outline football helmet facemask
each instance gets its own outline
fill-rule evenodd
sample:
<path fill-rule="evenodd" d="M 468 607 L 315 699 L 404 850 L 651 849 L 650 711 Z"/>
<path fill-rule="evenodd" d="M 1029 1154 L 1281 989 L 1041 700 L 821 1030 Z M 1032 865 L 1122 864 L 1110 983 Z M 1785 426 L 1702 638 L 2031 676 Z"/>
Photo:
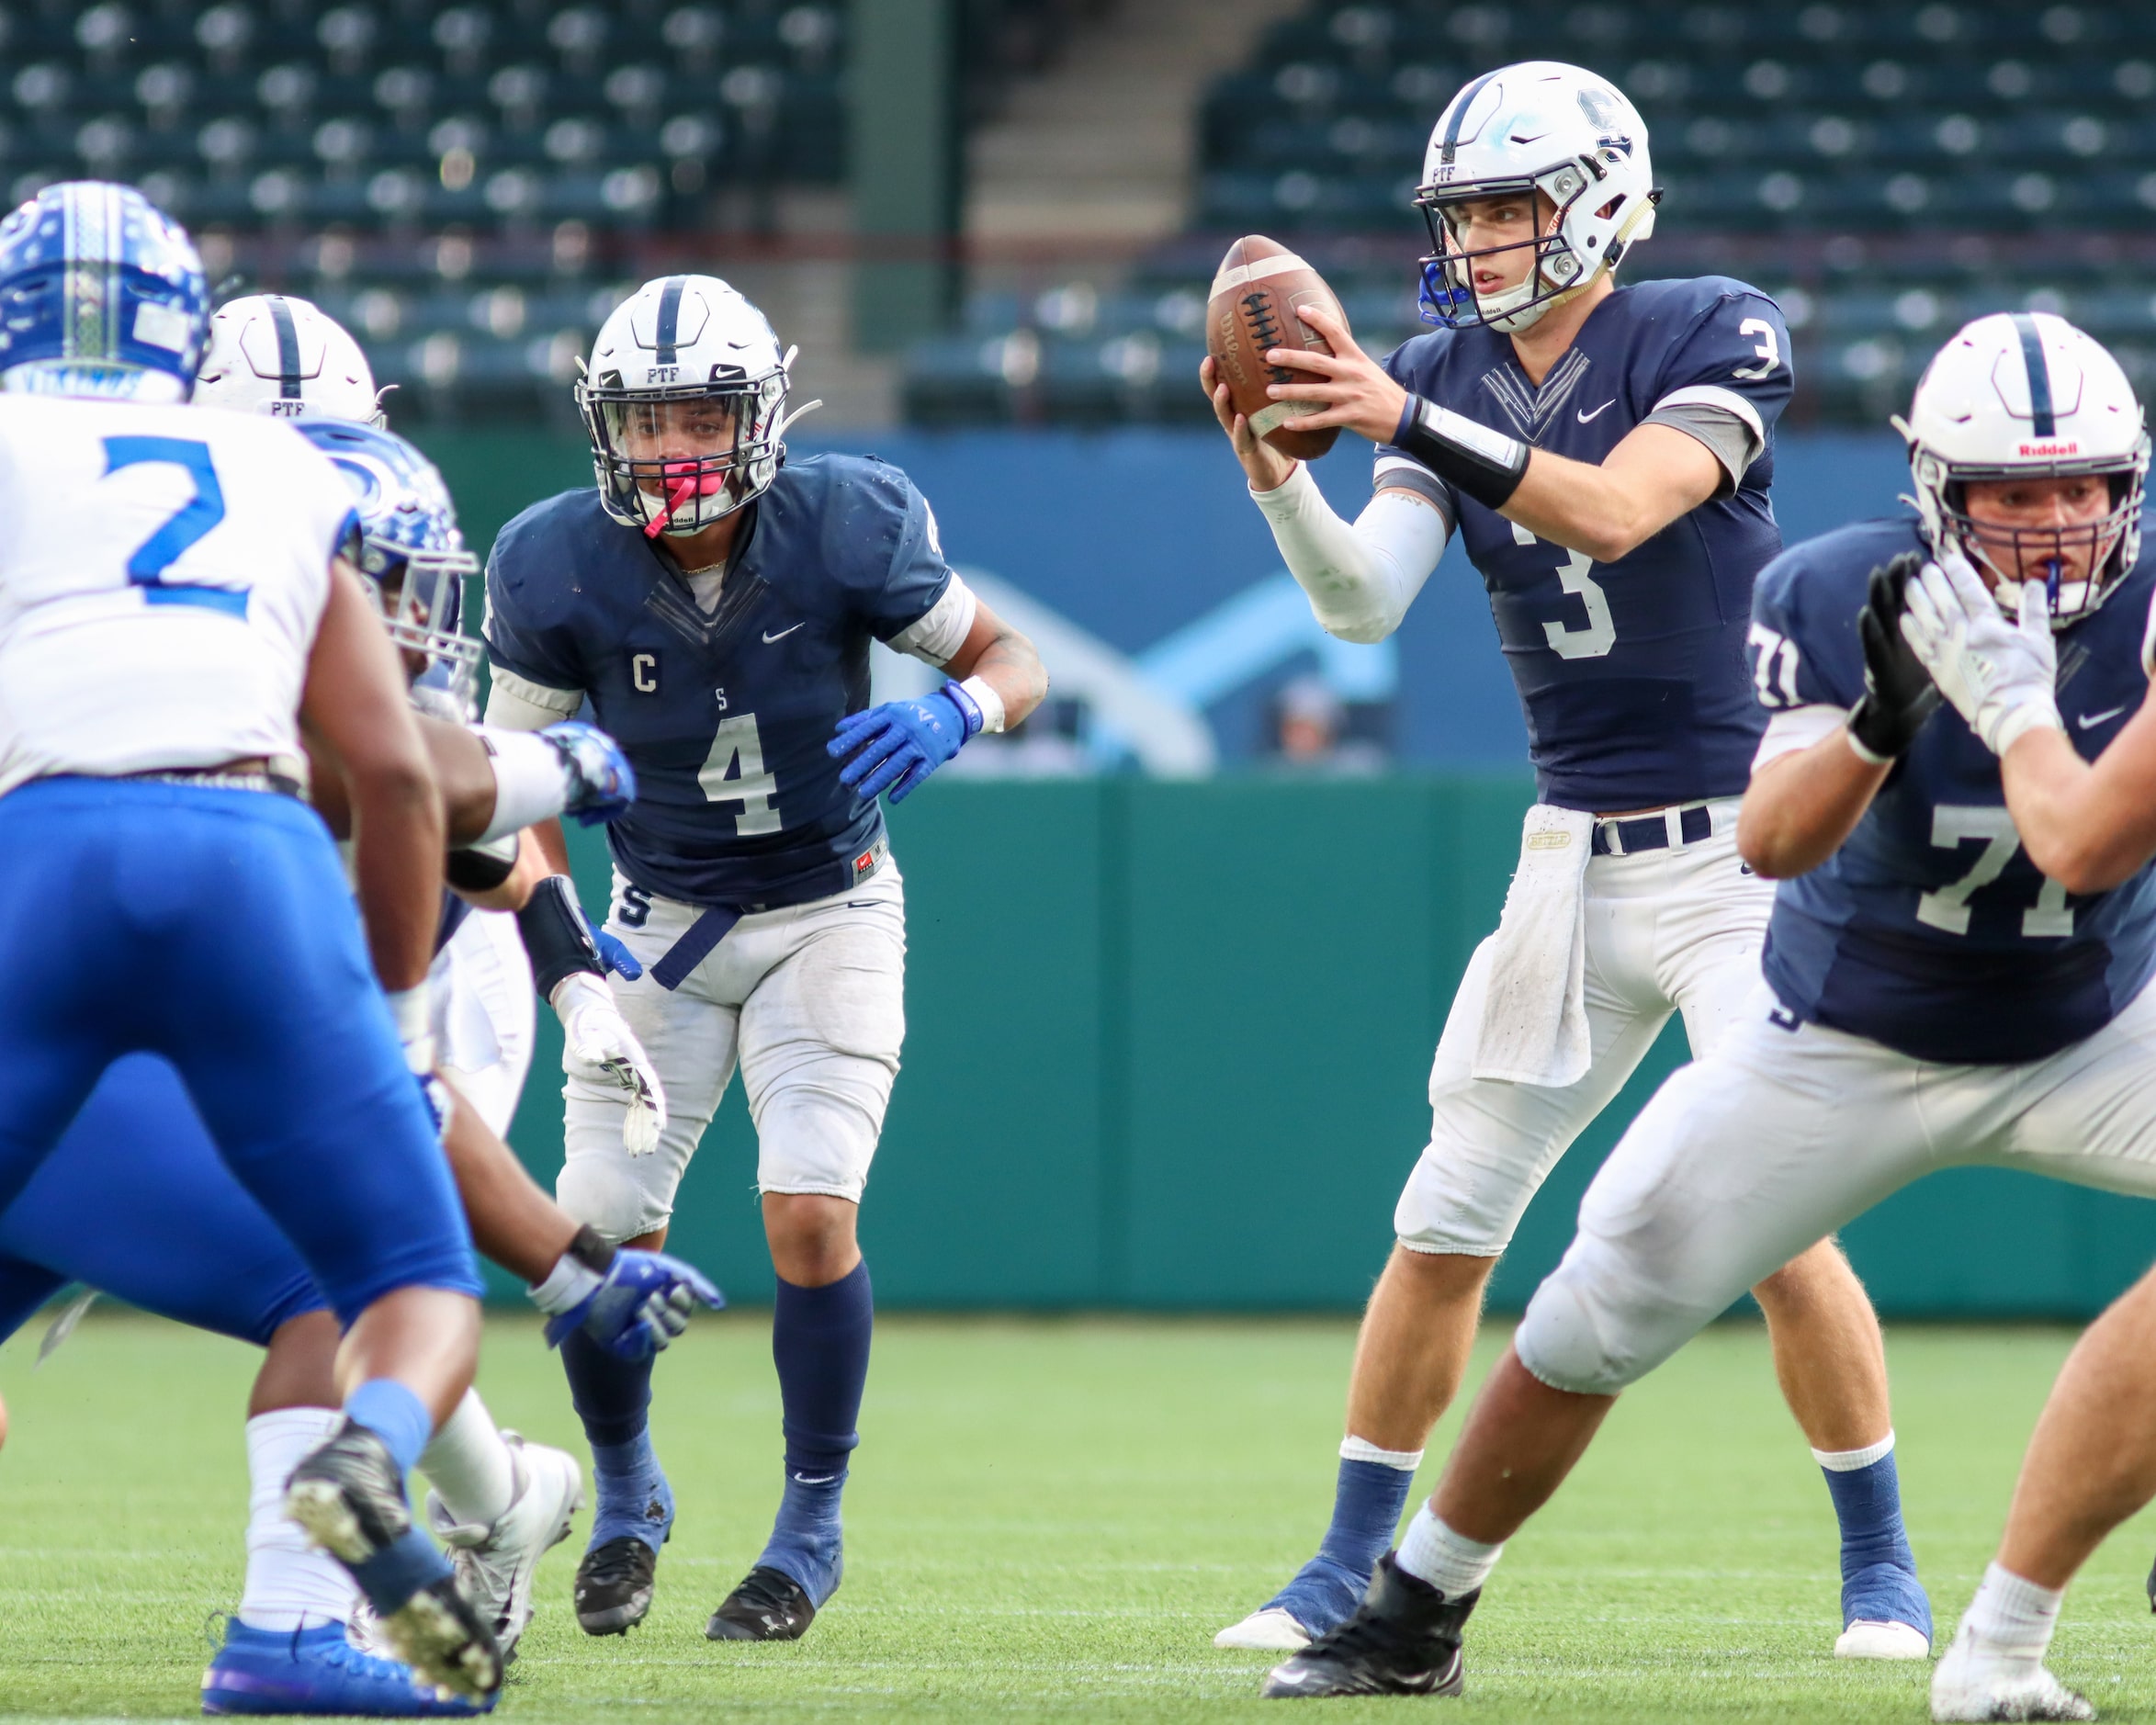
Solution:
<path fill-rule="evenodd" d="M 2060 628 L 2093 612 L 2139 560 L 2140 515 L 2150 450 L 2142 410 L 2118 362 L 2094 339 L 2058 316 L 2038 311 L 1989 314 L 1966 325 L 1934 357 L 1915 387 L 1909 417 L 1891 422 L 1908 443 L 1917 510 L 1935 552 L 1958 548 L 1991 581 L 2018 583 L 2044 569 L 2052 626 Z M 2092 523 L 2015 525 L 1973 520 L 1966 506 L 1969 482 L 2101 475 L 2110 486 L 2110 509 Z M 2065 579 L 2070 554 L 2087 573 Z"/>
<path fill-rule="evenodd" d="M 817 402 L 789 413 L 786 403 L 793 348 L 782 354 L 767 320 L 742 295 L 720 279 L 705 275 L 676 275 L 648 282 L 604 321 L 575 393 L 590 438 L 600 496 L 608 515 L 651 536 L 691 536 L 753 501 L 773 481 L 784 457 L 784 430 Z"/>
<path fill-rule="evenodd" d="M 354 564 L 381 596 L 389 636 L 401 650 L 426 660 L 420 673 L 429 686 L 444 691 L 461 715 L 469 711 L 482 643 L 461 631 L 462 582 L 479 572 L 478 560 L 464 544 L 447 490 L 435 466 L 402 436 L 377 426 L 322 418 L 299 420 L 296 428 L 328 457 L 352 485 L 358 530 Z"/>
<path fill-rule="evenodd" d="M 1528 62 L 1498 69 L 1470 83 L 1450 102 L 1431 133 L 1416 204 L 1426 217 L 1433 249 L 1421 262 L 1423 318 L 1450 329 L 1483 326 L 1507 332 L 1524 330 L 1619 264 L 1631 244 L 1651 235 L 1661 190 L 1654 186 L 1645 124 L 1620 90 L 1595 73 L 1562 62 Z M 1507 197 L 1525 198 L 1539 226 L 1534 240 L 1468 251 L 1461 248 L 1455 231 L 1461 206 Z M 1533 246 L 1531 265 L 1520 284 L 1480 297 L 1472 283 L 1474 260 L 1530 243 Z M 1551 208 L 1544 219 L 1537 192 Z"/>

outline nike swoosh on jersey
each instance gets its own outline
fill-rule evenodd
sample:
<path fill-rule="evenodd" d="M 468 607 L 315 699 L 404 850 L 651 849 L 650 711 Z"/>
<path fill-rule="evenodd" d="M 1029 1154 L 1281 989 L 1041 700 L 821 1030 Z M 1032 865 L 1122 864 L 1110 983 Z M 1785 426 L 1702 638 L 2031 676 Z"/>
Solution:
<path fill-rule="evenodd" d="M 772 644 L 804 626 L 806 619 L 787 628 L 774 633 L 765 632 L 762 637 L 764 644 Z"/>
<path fill-rule="evenodd" d="M 1614 403 L 1614 397 L 1592 411 L 1578 411 L 1576 416 L 1580 423 L 1584 424 L 1589 423 Z"/>
<path fill-rule="evenodd" d="M 2076 721 L 2079 727 L 2085 730 L 2093 727 L 2118 716 L 2127 710 L 2126 705 L 2122 705 L 2097 714 L 2078 716 Z"/>

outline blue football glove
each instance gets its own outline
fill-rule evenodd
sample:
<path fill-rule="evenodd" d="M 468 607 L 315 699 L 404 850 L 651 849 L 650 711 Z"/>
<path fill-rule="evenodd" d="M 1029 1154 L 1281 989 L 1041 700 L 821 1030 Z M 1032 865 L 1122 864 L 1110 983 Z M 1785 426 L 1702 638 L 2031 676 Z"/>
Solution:
<path fill-rule="evenodd" d="M 601 926 L 593 931 L 593 939 L 602 963 L 606 969 L 614 972 L 631 981 L 641 979 L 645 968 L 626 943 Z"/>
<path fill-rule="evenodd" d="M 841 782 L 870 799 L 888 790 L 893 804 L 902 800 L 937 768 L 953 758 L 966 740 L 980 731 L 984 718 L 978 706 L 957 682 L 947 682 L 941 690 L 923 697 L 886 703 L 842 719 L 826 751 L 834 758 L 851 757 L 840 773 Z"/>
<path fill-rule="evenodd" d="M 623 750 L 606 732 L 580 721 L 566 721 L 543 728 L 537 734 L 556 747 L 571 773 L 572 790 L 563 812 L 586 826 L 615 820 L 626 812 L 638 795 L 636 774 Z"/>
<path fill-rule="evenodd" d="M 551 1316 L 543 1333 L 547 1346 L 556 1347 L 580 1328 L 616 1358 L 632 1362 L 643 1360 L 666 1347 L 684 1331 L 697 1303 L 717 1311 L 726 1304 L 720 1291 L 690 1264 L 663 1253 L 616 1247 L 604 1276 L 571 1305 Z"/>

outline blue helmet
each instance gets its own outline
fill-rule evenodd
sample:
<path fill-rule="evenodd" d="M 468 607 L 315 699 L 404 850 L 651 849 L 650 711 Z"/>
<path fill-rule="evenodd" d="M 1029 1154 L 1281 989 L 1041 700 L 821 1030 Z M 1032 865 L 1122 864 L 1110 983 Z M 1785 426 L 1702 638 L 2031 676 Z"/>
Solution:
<path fill-rule="evenodd" d="M 354 422 L 310 419 L 293 422 L 296 429 L 332 459 L 354 489 L 358 537 L 356 565 L 385 597 L 384 613 L 393 642 L 429 661 L 423 680 L 429 689 L 446 692 L 461 718 L 470 704 L 482 644 L 461 632 L 462 582 L 479 571 L 477 558 L 465 547 L 447 489 L 435 467 L 406 439 L 384 428 Z"/>
<path fill-rule="evenodd" d="M 209 293 L 196 249 L 183 229 L 132 187 L 100 181 L 73 181 L 51 185 L 0 220 L 0 388 L 18 391 L 176 402 L 188 399 L 203 347 L 209 311 Z"/>

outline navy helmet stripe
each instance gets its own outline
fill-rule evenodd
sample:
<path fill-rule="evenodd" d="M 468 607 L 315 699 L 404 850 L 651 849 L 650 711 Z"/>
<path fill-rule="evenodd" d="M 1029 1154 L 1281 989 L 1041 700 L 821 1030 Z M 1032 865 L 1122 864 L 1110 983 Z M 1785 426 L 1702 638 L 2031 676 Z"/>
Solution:
<path fill-rule="evenodd" d="M 2021 343 L 2029 385 L 2033 435 L 2039 438 L 2051 438 L 2057 433 L 2051 389 L 2039 331 L 2032 315 L 2025 312 L 2011 314 Z"/>
<path fill-rule="evenodd" d="M 1445 163 L 1452 163 L 1461 130 L 1471 107 L 1484 87 L 1499 75 L 1496 71 L 1484 74 L 1463 90 L 1452 107 L 1444 135 L 1440 161 Z"/>
<path fill-rule="evenodd" d="M 677 364 L 677 340 L 680 306 L 686 278 L 681 276 L 667 277 L 662 288 L 658 313 L 656 334 L 656 363 L 666 365 Z"/>
<path fill-rule="evenodd" d="M 280 398 L 288 400 L 302 399 L 300 351 L 296 323 L 289 307 L 282 295 L 265 296 L 271 315 L 277 344 Z"/>

